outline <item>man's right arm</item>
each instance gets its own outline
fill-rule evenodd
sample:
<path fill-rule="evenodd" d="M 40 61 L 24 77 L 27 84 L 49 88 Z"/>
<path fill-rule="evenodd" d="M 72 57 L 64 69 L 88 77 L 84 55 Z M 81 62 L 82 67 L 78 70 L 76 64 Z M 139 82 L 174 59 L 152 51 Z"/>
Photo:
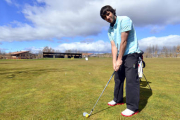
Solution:
<path fill-rule="evenodd" d="M 111 47 L 113 60 L 113 68 L 115 71 L 116 63 L 117 53 L 117 49 L 115 44 L 113 40 L 111 42 Z"/>

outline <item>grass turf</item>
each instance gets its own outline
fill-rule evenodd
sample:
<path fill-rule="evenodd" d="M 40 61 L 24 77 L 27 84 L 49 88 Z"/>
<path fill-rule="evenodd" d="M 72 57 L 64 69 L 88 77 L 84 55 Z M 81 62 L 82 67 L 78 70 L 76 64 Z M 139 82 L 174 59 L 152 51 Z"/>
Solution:
<path fill-rule="evenodd" d="M 98 120 L 112 120 L 127 119 L 120 114 L 126 108 L 126 104 L 110 107 L 106 103 L 113 99 L 114 80 L 112 79 L 96 106 L 90 118 L 86 118 L 82 116 L 83 112 L 90 112 L 109 79 L 113 71 L 112 66 L 112 58 L 89 58 L 89 62 L 82 59 L 51 59 L 29 60 L 0 60 L 0 119 L 52 119 L 69 120 L 73 119 L 81 120 L 85 119 Z M 136 119 L 140 120 L 149 119 L 180 119 L 180 115 L 179 113 L 180 109 L 179 104 L 180 106 L 180 86 L 179 88 L 180 80 L 180 59 L 174 58 L 168 58 L 164 59 L 156 58 L 151 59 L 145 59 L 146 63 L 146 68 L 144 69 L 144 73 L 151 86 L 152 92 L 148 87 L 144 78 L 142 79 L 140 93 L 140 105 L 139 103 L 140 113 L 129 118 L 128 119 Z M 125 101 L 125 94 L 124 99 Z"/>

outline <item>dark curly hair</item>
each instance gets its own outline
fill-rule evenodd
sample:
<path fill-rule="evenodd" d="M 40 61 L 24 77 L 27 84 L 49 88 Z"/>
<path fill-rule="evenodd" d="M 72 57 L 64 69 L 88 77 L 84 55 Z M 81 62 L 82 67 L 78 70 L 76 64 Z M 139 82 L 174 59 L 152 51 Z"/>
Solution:
<path fill-rule="evenodd" d="M 116 10 L 111 7 L 110 5 L 105 5 L 107 6 L 102 7 L 100 11 L 100 15 L 102 19 L 105 19 L 107 12 L 108 11 L 112 12 L 116 17 Z"/>

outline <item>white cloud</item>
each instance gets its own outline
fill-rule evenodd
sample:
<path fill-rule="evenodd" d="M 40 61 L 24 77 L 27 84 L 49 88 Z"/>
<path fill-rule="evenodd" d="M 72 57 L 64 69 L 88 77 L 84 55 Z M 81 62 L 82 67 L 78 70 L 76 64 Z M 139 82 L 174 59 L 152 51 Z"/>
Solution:
<path fill-rule="evenodd" d="M 10 0 L 5 0 L 8 4 L 12 4 L 12 1 Z"/>
<path fill-rule="evenodd" d="M 74 51 L 74 50 L 86 52 L 87 50 L 87 52 L 104 53 L 110 53 L 111 51 L 111 46 L 110 42 L 106 42 L 102 40 L 98 40 L 100 41 L 83 42 L 79 42 L 65 43 L 59 44 L 56 48 L 52 48 L 56 51 L 65 52 L 66 50 L 70 50 Z M 142 39 L 137 42 L 139 42 L 139 46 L 141 50 L 145 51 L 146 49 L 147 48 L 151 46 L 155 46 L 157 45 L 159 49 L 162 49 L 164 46 L 173 48 L 172 47 L 180 45 L 180 36 L 178 35 L 168 35 L 170 36 L 160 37 L 150 37 Z M 30 48 L 25 48 L 26 50 L 30 50 L 34 53 L 38 53 L 38 52 L 43 50 L 42 46 L 41 48 L 32 47 Z"/>
<path fill-rule="evenodd" d="M 178 0 L 155 0 L 143 1 L 145 0 L 132 1 L 130 2 L 126 0 L 118 1 L 120 0 L 115 0 L 111 1 L 107 0 L 74 0 L 76 1 L 68 0 L 37 0 L 35 5 L 25 4 L 22 11 L 26 19 L 32 23 L 31 25 L 24 23 L 16 22 L 18 23 L 12 23 L 17 25 L 16 27 L 6 26 L 0 26 L 0 41 L 16 41 L 39 40 L 50 40 L 54 38 L 60 39 L 63 37 L 87 36 L 92 35 L 96 35 L 101 32 L 103 28 L 108 26 L 108 23 L 102 20 L 99 14 L 101 7 L 108 4 L 113 6 L 117 11 L 117 15 L 126 15 L 131 17 L 134 22 L 135 26 L 152 26 L 152 32 L 158 32 L 164 28 L 162 27 L 158 28 L 155 26 L 164 26 L 170 24 L 180 24 L 180 9 L 179 11 L 180 1 Z M 5 0 L 13 5 L 14 1 L 12 3 L 11 0 Z M 38 5 L 43 4 L 44 5 Z"/>
<path fill-rule="evenodd" d="M 31 47 L 27 48 L 23 48 L 25 49 L 20 51 L 30 51 L 32 53 L 42 53 L 43 47 L 39 48 L 34 47 Z"/>
<path fill-rule="evenodd" d="M 150 27 L 151 31 L 149 32 L 154 33 L 158 33 L 166 28 L 164 27 L 166 26 L 158 26 L 157 25 Z"/>
<path fill-rule="evenodd" d="M 87 43 L 77 42 L 69 43 L 65 43 L 61 44 L 56 48 L 54 49 L 62 52 L 65 52 L 67 50 L 74 50 L 81 51 L 85 51 L 89 52 L 87 51 L 96 52 L 111 52 L 111 47 L 110 42 L 105 42 L 101 40 L 99 40 L 99 41 Z"/>
<path fill-rule="evenodd" d="M 111 52 L 111 46 L 110 42 L 105 42 L 101 40 L 94 42 L 80 42 L 64 43 L 59 45 L 55 48 L 51 48 L 54 49 L 56 51 L 65 52 L 67 50 L 75 51 L 86 52 L 103 53 L 107 53 Z M 32 52 L 33 53 L 37 53 L 43 50 L 43 47 L 39 48 L 35 47 L 28 47 L 30 48 L 25 48 L 23 49 L 28 50 Z"/>
<path fill-rule="evenodd" d="M 110 42 L 104 42 L 103 40 L 99 40 L 99 41 L 87 43 L 81 42 L 76 42 L 60 44 L 57 48 L 54 49 L 57 50 L 58 50 L 63 52 L 67 50 L 71 50 L 86 51 L 104 52 L 111 52 L 111 46 Z M 141 50 L 146 50 L 147 47 L 155 45 L 153 46 L 157 46 L 156 45 L 160 48 L 158 49 L 163 49 L 161 48 L 165 46 L 167 47 L 171 47 L 175 46 L 180 45 L 180 36 L 178 35 L 168 35 L 170 36 L 160 37 L 149 37 L 142 39 L 137 42 L 139 42 L 139 46 Z"/>
<path fill-rule="evenodd" d="M 150 37 L 139 40 L 139 43 L 140 49 L 145 50 L 147 47 L 152 46 L 156 46 L 156 44 L 159 48 L 160 49 L 164 46 L 168 47 L 172 47 L 175 46 L 180 45 L 180 36 L 178 35 L 168 35 L 170 36 L 160 37 Z"/>

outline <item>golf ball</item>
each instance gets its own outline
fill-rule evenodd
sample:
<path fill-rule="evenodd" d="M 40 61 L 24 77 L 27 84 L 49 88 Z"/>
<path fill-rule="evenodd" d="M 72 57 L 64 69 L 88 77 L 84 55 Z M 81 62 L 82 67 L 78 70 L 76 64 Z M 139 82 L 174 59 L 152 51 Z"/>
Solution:
<path fill-rule="evenodd" d="M 86 114 L 86 118 L 90 117 L 88 116 L 90 115 Z"/>

